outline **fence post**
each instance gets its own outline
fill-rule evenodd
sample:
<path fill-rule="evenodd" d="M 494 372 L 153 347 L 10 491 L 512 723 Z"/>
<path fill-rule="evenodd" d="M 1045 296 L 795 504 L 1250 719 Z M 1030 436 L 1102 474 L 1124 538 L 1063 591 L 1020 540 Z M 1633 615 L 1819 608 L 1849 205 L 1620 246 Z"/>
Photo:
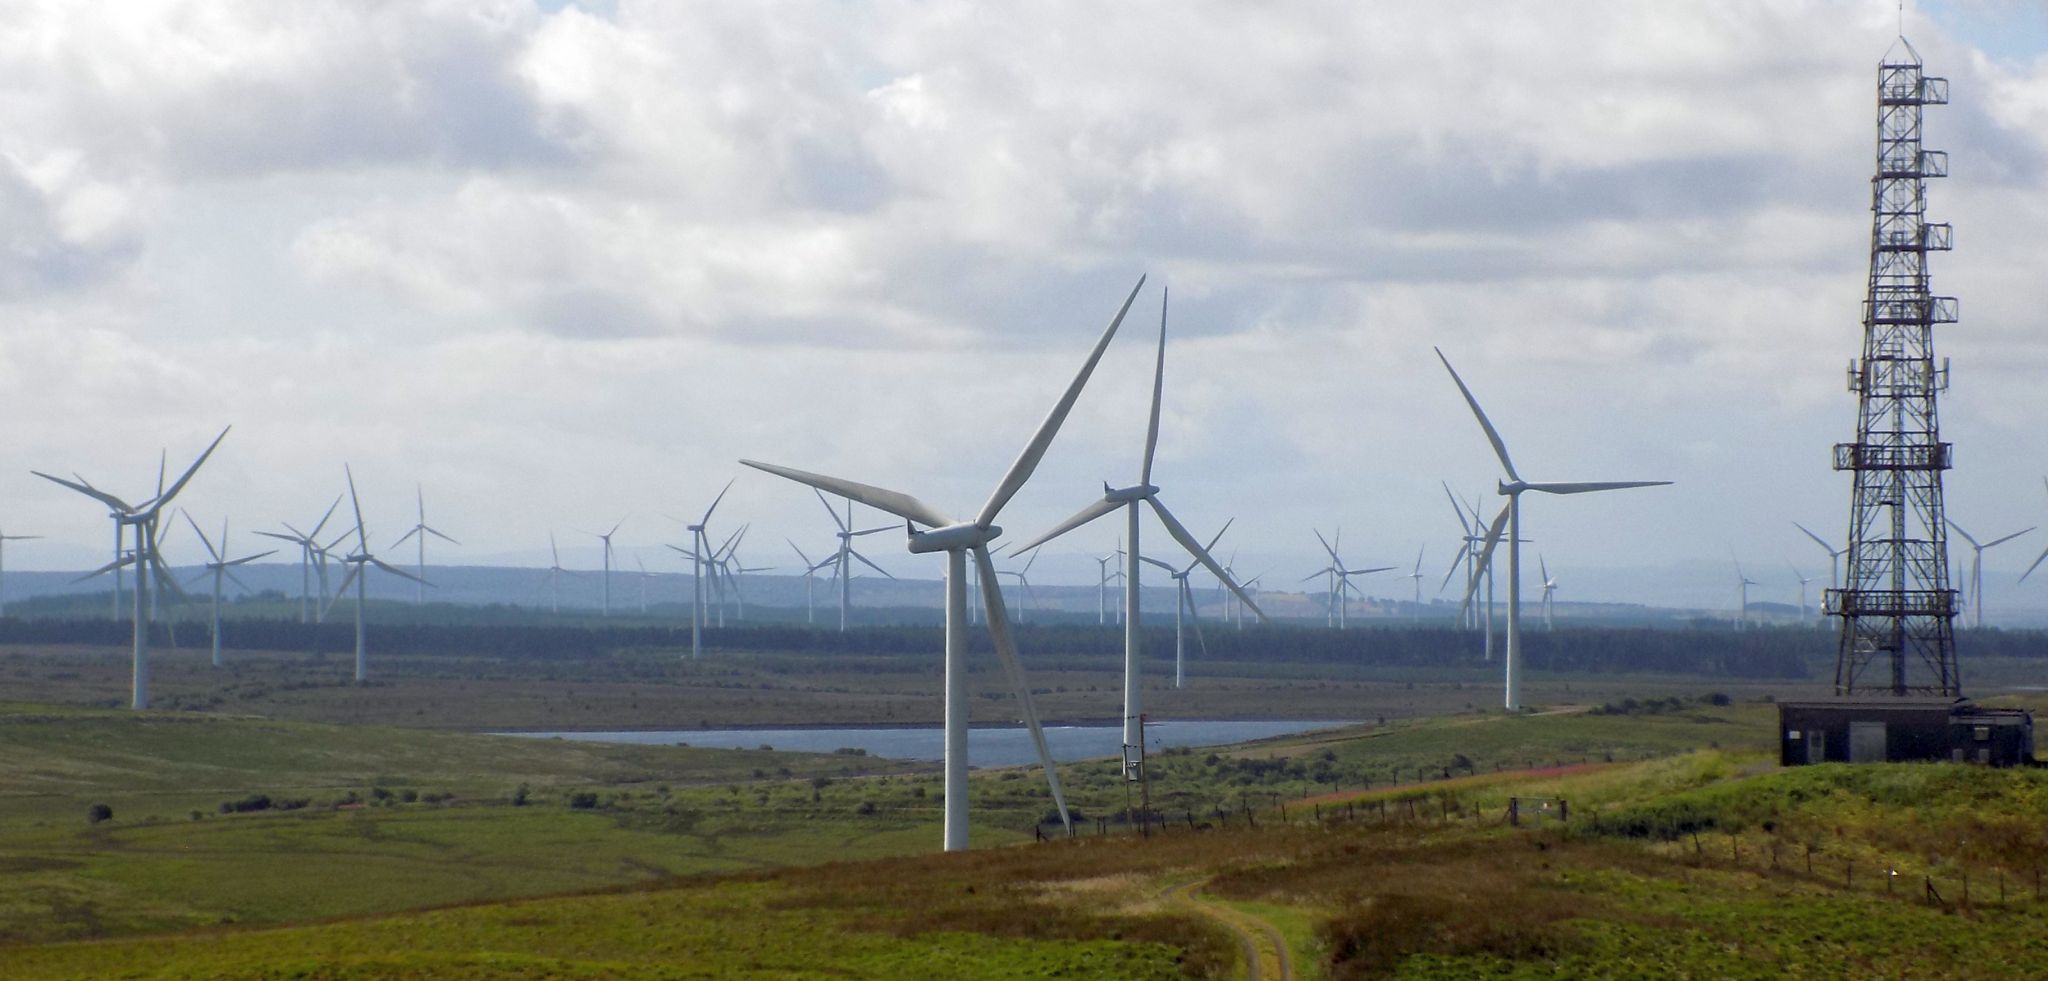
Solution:
<path fill-rule="evenodd" d="M 1845 858 L 1845 890 L 1853 891 L 1853 860 Z"/>
<path fill-rule="evenodd" d="M 1967 908 L 1970 904 L 1969 878 L 1966 866 L 1962 871 L 1962 887 L 1961 904 Z"/>
<path fill-rule="evenodd" d="M 1813 872 L 1812 859 L 1814 849 L 1810 842 L 1805 845 L 1805 859 L 1806 871 L 1810 876 Z"/>

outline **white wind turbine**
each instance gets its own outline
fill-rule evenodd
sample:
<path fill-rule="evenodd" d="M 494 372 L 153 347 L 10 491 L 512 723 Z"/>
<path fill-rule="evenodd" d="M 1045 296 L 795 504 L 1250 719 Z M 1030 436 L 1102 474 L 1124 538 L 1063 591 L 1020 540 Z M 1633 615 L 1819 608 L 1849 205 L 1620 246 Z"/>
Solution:
<path fill-rule="evenodd" d="M 1797 522 L 1793 522 L 1796 527 L 1829 554 L 1831 565 L 1830 588 L 1840 588 L 1839 566 L 1841 557 L 1847 552 L 1846 548 L 1838 549 L 1832 546 L 1829 542 Z"/>
<path fill-rule="evenodd" d="M 1114 553 L 1097 557 L 1099 575 L 1098 590 L 1098 625 L 1107 625 L 1108 592 L 1111 564 L 1116 562 L 1119 556 Z"/>
<path fill-rule="evenodd" d="M 1195 630 L 1206 661 L 1208 657 L 1205 639 L 1202 634 L 1193 594 L 1188 580 L 1191 573 L 1200 563 L 1200 559 L 1193 559 L 1184 567 L 1176 567 L 1147 555 L 1140 560 L 1165 571 L 1174 582 L 1176 591 L 1174 686 L 1178 690 L 1184 687 L 1184 665 L 1185 659 L 1183 613 L 1194 622 Z M 1205 551 L 1212 551 L 1231 523 L 1227 521 L 1206 546 Z"/>
<path fill-rule="evenodd" d="M 424 516 L 423 489 L 416 485 L 416 502 L 418 510 L 418 518 L 417 523 L 393 544 L 392 549 L 403 544 L 406 540 L 416 538 L 416 565 L 419 582 L 416 586 L 416 605 L 424 604 L 425 574 L 425 557 L 424 550 L 426 539 L 430 534 L 451 544 L 460 546 L 458 541 L 427 524 Z"/>
<path fill-rule="evenodd" d="M 1482 410 L 1471 392 L 1441 352 L 1436 350 L 1439 357 L 1483 429 L 1507 477 L 1498 484 L 1498 493 L 1509 500 L 1488 528 L 1478 565 L 1485 568 L 1505 526 L 1509 548 L 1509 565 L 1507 643 L 1505 666 L 1504 705 L 1511 711 L 1520 709 L 1521 658 L 1519 555 L 1519 501 L 1525 491 L 1554 494 L 1574 494 L 1652 486 L 1667 485 L 1668 481 L 1544 482 L 1527 482 L 1520 477 L 1512 463 L 1502 438 Z M 1465 602 L 1469 603 L 1479 584 L 1476 578 L 1468 583 Z"/>
<path fill-rule="evenodd" d="M 1062 820 L 1071 835 L 1071 824 L 1056 772 L 1018 657 L 999 589 L 993 576 L 988 544 L 1001 534 L 995 518 L 1033 473 L 1073 406 L 1144 282 L 1142 276 L 1068 387 L 972 521 L 956 521 L 910 495 L 865 484 L 752 461 L 742 463 L 899 516 L 907 522 L 908 548 L 913 554 L 944 552 L 947 557 L 945 655 L 944 849 L 961 850 L 968 846 L 967 751 L 968 721 L 966 591 L 967 555 L 984 574 L 980 579 L 991 640 L 1011 682 Z"/>
<path fill-rule="evenodd" d="M 602 610 L 601 616 L 608 619 L 611 608 L 610 599 L 610 583 L 613 549 L 612 537 L 623 523 L 622 518 L 606 534 L 586 533 L 601 540 L 603 548 Z"/>
<path fill-rule="evenodd" d="M 1413 571 L 1406 577 L 1412 580 L 1414 591 L 1412 614 L 1412 626 L 1419 626 L 1421 605 L 1420 598 L 1420 588 L 1426 576 L 1421 569 L 1424 553 L 1426 546 L 1419 548 Z"/>
<path fill-rule="evenodd" d="M 853 541 L 855 537 L 873 534 L 888 530 L 894 526 L 881 526 L 858 530 L 852 529 L 854 501 L 846 500 L 846 514 L 843 520 L 827 499 L 813 488 L 820 502 L 834 521 L 839 544 L 833 556 L 824 563 L 832 566 L 839 585 L 839 629 L 843 634 L 848 628 L 850 597 L 851 562 L 856 560 L 890 579 L 896 578 L 856 550 Z"/>
<path fill-rule="evenodd" d="M 116 517 L 116 560 L 83 578 L 119 569 L 131 563 L 137 567 L 133 597 L 133 635 L 131 707 L 137 710 L 149 708 L 149 581 L 153 576 L 162 588 L 182 593 L 156 550 L 158 521 L 164 506 L 180 492 L 225 437 L 231 427 L 225 428 L 166 491 L 161 463 L 157 496 L 134 506 L 94 487 L 82 478 L 68 480 L 37 471 L 30 472 L 92 498 L 111 508 Z M 122 526 L 134 528 L 135 549 L 125 557 L 118 554 Z"/>
<path fill-rule="evenodd" d="M 651 577 L 637 551 L 634 556 L 638 570 L 639 598 L 639 610 L 644 616 L 648 611 L 648 582 Z"/>
<path fill-rule="evenodd" d="M 1479 554 L 1485 539 L 1483 534 L 1485 523 L 1476 505 L 1469 507 L 1457 498 L 1444 482 L 1444 490 L 1463 531 L 1460 547 L 1439 588 L 1439 594 L 1457 573 L 1462 561 L 1468 582 L 1477 581 L 1476 577 L 1483 577 L 1486 591 L 1483 612 L 1484 627 L 1483 644 L 1484 660 L 1490 664 L 1494 648 L 1494 579 L 1491 564 L 1480 565 Z M 1476 626 L 1482 611 L 1477 605 L 1468 603 L 1461 606 L 1457 619 L 1462 629 L 1471 629 Z"/>
<path fill-rule="evenodd" d="M 1539 572 L 1542 579 L 1542 590 L 1540 604 L 1546 632 L 1554 632 L 1554 610 L 1553 595 L 1558 587 L 1556 580 L 1547 571 L 1547 564 L 1539 552 Z"/>
<path fill-rule="evenodd" d="M 994 574 L 999 577 L 1008 576 L 1017 580 L 1023 601 L 1016 621 L 1021 624 L 1027 622 L 1027 613 L 1036 611 L 1037 606 L 1035 596 L 1028 579 L 1028 572 L 1039 553 L 1040 549 L 1033 549 L 1029 558 L 1019 570 L 999 570 Z"/>
<path fill-rule="evenodd" d="M 1794 572 L 1795 577 L 1800 585 L 1800 616 L 1802 623 L 1807 620 L 1808 612 L 1808 588 L 1813 579 L 1804 575 L 1797 567 L 1788 563 L 1788 567 Z"/>
<path fill-rule="evenodd" d="M 1267 617 L 1158 499 L 1160 489 L 1151 482 L 1160 423 L 1166 332 L 1166 296 L 1164 291 L 1151 407 L 1138 484 L 1123 488 L 1111 488 L 1105 481 L 1103 497 L 1052 529 L 1011 550 L 1013 555 L 1035 547 L 1119 509 L 1125 509 L 1128 549 L 1125 567 L 1125 634 L 1123 732 L 1127 773 L 1136 779 L 1134 753 L 1142 747 L 1141 697 L 1139 686 L 1139 658 L 1142 645 L 1140 591 L 1140 503 L 1148 504 L 1168 532 L 1180 545 L 1241 597 L 1262 620 Z"/>
<path fill-rule="evenodd" d="M 4 558 L 5 542 L 12 541 L 36 540 L 44 537 L 37 535 L 8 535 L 0 532 L 0 616 L 5 616 L 4 581 Z"/>
<path fill-rule="evenodd" d="M 1329 612 L 1335 615 L 1334 626 L 1341 630 L 1348 626 L 1348 595 L 1353 592 L 1363 593 L 1349 581 L 1352 576 L 1389 571 L 1396 567 L 1379 567 L 1351 569 L 1345 567 L 1335 545 L 1321 536 L 1319 531 L 1312 529 L 1331 560 L 1331 565 L 1307 578 L 1312 578 L 1316 575 L 1328 575 L 1330 589 Z M 1341 544 L 1341 528 L 1334 533 Z"/>
<path fill-rule="evenodd" d="M 806 624 L 815 624 L 813 594 L 813 588 L 816 571 L 833 565 L 834 560 L 830 558 L 814 563 L 793 541 L 786 538 L 786 541 L 799 557 L 803 569 L 802 576 L 805 588 L 806 608 Z"/>
<path fill-rule="evenodd" d="M 1738 560 L 1735 564 L 1738 575 L 1740 594 L 1740 605 L 1735 627 L 1738 631 L 1745 629 L 1748 621 L 1747 615 L 1748 607 L 1747 595 L 1749 586 L 1758 584 L 1749 578 L 1743 570 Z"/>
<path fill-rule="evenodd" d="M 692 595 L 691 618 L 692 658 L 701 657 L 702 645 L 704 591 L 703 576 L 710 557 L 708 539 L 706 531 L 710 518 L 733 483 L 730 479 L 714 499 L 698 522 L 686 526 L 691 535 L 691 546 L 687 551 L 672 545 L 667 547 L 690 556 L 692 564 Z"/>
<path fill-rule="evenodd" d="M 367 570 L 370 566 L 405 579 L 424 582 L 417 577 L 382 561 L 368 551 L 366 530 L 351 471 L 345 463 L 349 497 L 356 521 L 354 532 L 357 538 L 357 547 L 342 560 L 349 569 L 329 604 L 346 594 L 351 581 L 356 587 L 355 606 L 355 664 L 354 679 L 358 684 L 367 681 L 365 617 Z"/>
<path fill-rule="evenodd" d="M 1945 518 L 1950 528 L 1957 532 L 1971 547 L 1973 551 L 1970 573 L 1970 603 L 1975 627 L 1981 628 L 1983 624 L 1982 563 L 1982 554 L 1991 548 L 2017 538 L 2033 530 L 2033 526 L 1981 544 L 1957 523 Z"/>
<path fill-rule="evenodd" d="M 559 560 L 559 552 L 554 533 L 550 531 L 551 564 L 547 571 L 546 585 L 550 594 L 552 615 L 559 615 L 559 577 L 566 575 L 574 576 L 573 572 L 562 567 Z"/>
<path fill-rule="evenodd" d="M 213 582 L 211 615 L 212 667 L 217 669 L 223 667 L 221 607 L 224 577 L 231 579 L 246 592 L 252 591 L 229 571 L 233 566 L 242 565 L 275 553 L 274 549 L 234 559 L 227 559 L 228 543 L 228 522 L 223 518 L 221 547 L 217 550 L 192 518 L 189 512 L 185 512 L 188 523 L 201 539 L 210 559 L 204 569 L 212 573 Z"/>

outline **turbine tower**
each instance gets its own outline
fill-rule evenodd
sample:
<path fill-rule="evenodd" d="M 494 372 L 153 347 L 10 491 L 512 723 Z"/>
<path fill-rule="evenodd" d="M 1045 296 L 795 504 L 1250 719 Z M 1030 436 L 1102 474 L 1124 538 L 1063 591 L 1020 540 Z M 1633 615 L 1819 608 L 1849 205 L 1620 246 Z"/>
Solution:
<path fill-rule="evenodd" d="M 1125 635 L 1123 733 L 1127 780 L 1139 779 L 1138 761 L 1143 743 L 1142 711 L 1139 684 L 1139 658 L 1142 645 L 1140 591 L 1140 503 L 1148 504 L 1174 540 L 1240 596 L 1263 621 L 1266 616 L 1157 497 L 1161 490 L 1151 480 L 1160 424 L 1166 335 L 1167 297 L 1163 289 L 1161 318 L 1150 413 L 1138 484 L 1120 489 L 1104 485 L 1105 495 L 1059 525 L 1012 550 L 1013 555 L 1035 547 L 1121 508 L 1126 511 L 1126 535 L 1129 539 L 1125 568 Z"/>
<path fill-rule="evenodd" d="M 232 580 L 246 592 L 253 592 L 230 571 L 231 567 L 244 564 L 274 554 L 274 549 L 234 559 L 227 559 L 228 543 L 228 523 L 224 517 L 221 531 L 222 539 L 220 549 L 216 549 L 188 512 L 183 512 L 189 524 L 201 540 L 211 561 L 204 568 L 213 574 L 211 625 L 212 649 L 212 668 L 223 668 L 221 625 L 221 608 L 224 577 Z"/>
<path fill-rule="evenodd" d="M 44 536 L 34 535 L 8 535 L 0 532 L 0 617 L 5 617 L 4 580 L 4 556 L 5 542 L 10 541 L 37 540 Z"/>
<path fill-rule="evenodd" d="M 622 518 L 607 533 L 585 533 L 601 539 L 603 550 L 602 609 L 601 617 L 608 618 L 611 609 L 610 598 L 610 584 L 613 550 L 612 538 L 624 522 Z"/>
<path fill-rule="evenodd" d="M 691 535 L 691 547 L 686 551 L 671 544 L 670 549 L 689 554 L 692 564 L 691 649 L 693 658 L 701 658 L 704 620 L 702 609 L 704 601 L 703 573 L 710 558 L 706 529 L 712 515 L 734 482 L 730 479 L 714 499 L 698 522 L 686 526 Z"/>
<path fill-rule="evenodd" d="M 1813 581 L 1812 577 L 1807 577 L 1795 566 L 1789 566 L 1794 573 L 1795 577 L 1800 584 L 1800 618 L 1802 623 L 1806 622 L 1808 611 L 1807 601 L 1808 597 L 1808 587 Z"/>
<path fill-rule="evenodd" d="M 839 631 L 844 634 L 848 628 L 850 596 L 851 561 L 856 560 L 890 579 L 896 578 L 856 550 L 852 542 L 855 537 L 873 534 L 888 530 L 894 526 L 881 526 L 858 530 L 852 529 L 854 501 L 846 500 L 846 515 L 843 520 L 823 494 L 814 490 L 820 502 L 824 506 L 835 523 L 839 544 L 833 556 L 819 564 L 832 566 L 839 585 Z"/>
<path fill-rule="evenodd" d="M 1530 482 L 1523 480 L 1512 463 L 1503 440 L 1470 391 L 1439 349 L 1437 354 L 1484 431 L 1508 479 L 1498 483 L 1498 494 L 1509 499 L 1487 529 L 1477 564 L 1481 570 L 1489 568 L 1493 550 L 1498 543 L 1505 527 L 1509 549 L 1507 633 L 1504 704 L 1509 711 L 1520 710 L 1521 665 L 1519 547 L 1522 541 L 1519 526 L 1519 507 L 1521 496 L 1526 491 L 1564 495 L 1664 485 L 1669 481 Z M 1469 604 L 1480 584 L 1476 577 L 1468 582 L 1465 603 Z"/>
<path fill-rule="evenodd" d="M 1421 606 L 1420 597 L 1420 590 L 1422 583 L 1427 577 L 1421 568 L 1426 545 L 1419 549 L 1413 571 L 1406 577 L 1412 580 L 1414 591 L 1412 614 L 1412 626 L 1419 627 Z"/>
<path fill-rule="evenodd" d="M 945 552 L 947 561 L 944 689 L 943 848 L 950 852 L 968 847 L 967 748 L 969 700 L 966 658 L 967 631 L 966 572 L 969 552 L 979 570 L 991 641 L 1011 683 L 1064 826 L 1071 835 L 1072 826 L 1054 764 L 1019 661 L 987 545 L 1003 531 L 994 521 L 1036 469 L 1145 282 L 1141 277 L 1070 384 L 973 519 L 958 522 L 908 494 L 856 482 L 749 460 L 742 463 L 904 518 L 909 550 L 915 554 Z"/>
<path fill-rule="evenodd" d="M 1948 365 L 1934 359 L 1933 327 L 1957 321 L 1956 299 L 1930 294 L 1928 254 L 1952 246 L 1951 226 L 1926 221 L 1926 179 L 1947 176 L 1947 154 L 1922 148 L 1922 108 L 1947 103 L 1947 80 L 1924 76 L 1918 52 L 1902 36 L 1879 64 L 1876 171 L 1873 185 L 1868 293 L 1862 309 L 1862 357 L 1849 363 L 1848 386 L 1859 400 L 1855 441 L 1834 446 L 1833 467 L 1853 474 L 1845 581 L 1826 593 L 1825 612 L 1842 618 L 1834 691 L 1839 695 L 1860 694 L 1961 696 L 1953 633 L 1958 592 L 1951 586 L 1941 474 L 1952 465 L 1951 445 L 1940 440 L 1936 397 L 1948 384 Z"/>

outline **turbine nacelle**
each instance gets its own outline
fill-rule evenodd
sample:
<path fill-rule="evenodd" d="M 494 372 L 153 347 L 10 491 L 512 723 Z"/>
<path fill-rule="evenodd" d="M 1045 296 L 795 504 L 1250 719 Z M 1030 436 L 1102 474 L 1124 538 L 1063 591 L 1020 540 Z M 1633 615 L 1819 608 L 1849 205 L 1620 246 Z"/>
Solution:
<path fill-rule="evenodd" d="M 1153 498 L 1159 491 L 1159 487 L 1146 483 L 1123 488 L 1113 488 L 1105 481 L 1104 486 L 1104 501 L 1116 504 L 1121 504 Z"/>
<path fill-rule="evenodd" d="M 1000 526 L 984 526 L 971 522 L 961 522 L 922 532 L 907 524 L 908 551 L 912 553 L 926 553 L 970 549 L 986 545 L 1003 534 Z"/>

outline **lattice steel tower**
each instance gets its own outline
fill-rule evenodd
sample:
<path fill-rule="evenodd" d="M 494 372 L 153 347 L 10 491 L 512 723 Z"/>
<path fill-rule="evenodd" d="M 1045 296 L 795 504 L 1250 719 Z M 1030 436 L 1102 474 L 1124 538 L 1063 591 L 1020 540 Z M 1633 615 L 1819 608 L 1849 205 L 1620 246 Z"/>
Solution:
<path fill-rule="evenodd" d="M 1878 124 L 1868 296 L 1863 305 L 1864 340 L 1861 359 L 1851 362 L 1847 383 L 1859 399 L 1857 441 L 1834 447 L 1834 469 L 1853 473 L 1847 572 L 1842 587 L 1827 591 L 1827 613 L 1842 617 L 1835 692 L 1961 696 L 1952 629 L 1957 596 L 1950 586 L 1941 474 L 1952 465 L 1951 446 L 1940 441 L 1936 396 L 1949 382 L 1946 361 L 1937 367 L 1933 351 L 1933 326 L 1957 321 L 1956 299 L 1931 295 L 1927 254 L 1951 248 L 1951 226 L 1926 221 L 1926 179 L 1947 176 L 1947 154 L 1922 148 L 1922 107 L 1947 103 L 1947 80 L 1924 76 L 1920 56 L 1902 37 L 1883 60 L 1878 73 Z M 1868 677 L 1874 664 L 1883 674 Z"/>

